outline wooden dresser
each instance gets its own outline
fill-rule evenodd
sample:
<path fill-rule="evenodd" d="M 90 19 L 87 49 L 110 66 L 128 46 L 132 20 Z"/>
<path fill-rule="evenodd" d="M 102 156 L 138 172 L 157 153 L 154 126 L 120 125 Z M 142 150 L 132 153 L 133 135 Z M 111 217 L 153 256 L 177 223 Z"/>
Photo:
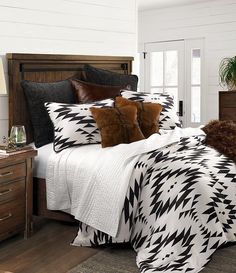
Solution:
<path fill-rule="evenodd" d="M 32 229 L 32 176 L 33 158 L 37 155 L 37 151 L 33 150 L 24 150 L 12 153 L 8 156 L 4 157 L 0 155 L 0 241 L 7 238 L 14 234 L 24 231 L 24 237 L 26 238 L 31 235 Z"/>
<path fill-rule="evenodd" d="M 235 122 L 236 122 L 236 91 L 220 91 L 219 94 L 219 119 L 222 120 L 231 120 Z"/>

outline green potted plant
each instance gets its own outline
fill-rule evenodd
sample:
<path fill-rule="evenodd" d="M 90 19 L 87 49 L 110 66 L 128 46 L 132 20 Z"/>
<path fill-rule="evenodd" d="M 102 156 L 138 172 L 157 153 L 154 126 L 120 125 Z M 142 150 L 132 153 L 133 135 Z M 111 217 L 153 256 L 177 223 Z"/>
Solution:
<path fill-rule="evenodd" d="M 221 61 L 219 69 L 220 84 L 223 86 L 227 86 L 228 88 L 228 90 L 236 90 L 236 56 L 229 58 L 225 58 Z"/>

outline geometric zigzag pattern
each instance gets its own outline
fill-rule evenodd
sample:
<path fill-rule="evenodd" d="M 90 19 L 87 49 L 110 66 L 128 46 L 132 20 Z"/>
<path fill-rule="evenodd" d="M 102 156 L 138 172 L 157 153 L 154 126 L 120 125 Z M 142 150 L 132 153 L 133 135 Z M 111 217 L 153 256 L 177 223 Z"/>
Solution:
<path fill-rule="evenodd" d="M 181 123 L 176 113 L 174 106 L 174 101 L 172 97 L 170 95 L 161 93 L 149 94 L 151 93 L 144 93 L 129 91 L 122 91 L 121 94 L 124 98 L 137 101 L 142 101 L 146 102 L 159 103 L 161 104 L 163 108 L 159 119 L 159 128 L 161 129 L 170 130 L 168 129 L 173 129 L 176 127 L 182 127 Z"/>
<path fill-rule="evenodd" d="M 101 137 L 96 123 L 90 111 L 90 107 L 111 107 L 115 104 L 112 99 L 110 99 L 99 101 L 93 103 L 81 104 L 66 104 L 49 102 L 44 104 L 54 126 L 54 148 L 55 152 L 58 152 L 69 147 L 85 144 L 93 144 L 101 142 Z"/>
<path fill-rule="evenodd" d="M 118 236 L 113 238 L 80 222 L 78 234 L 74 241 L 74 245 L 96 245 L 115 242 L 130 242 L 137 253 L 137 264 L 141 272 L 163 272 L 172 273 L 199 272 L 210 259 L 214 251 L 220 246 L 230 241 L 236 241 L 236 165 L 230 160 L 213 149 L 204 145 L 202 136 L 184 138 L 177 144 L 173 144 L 160 150 L 155 150 L 141 156 L 135 166 L 129 185 L 120 221 L 120 226 Z"/>

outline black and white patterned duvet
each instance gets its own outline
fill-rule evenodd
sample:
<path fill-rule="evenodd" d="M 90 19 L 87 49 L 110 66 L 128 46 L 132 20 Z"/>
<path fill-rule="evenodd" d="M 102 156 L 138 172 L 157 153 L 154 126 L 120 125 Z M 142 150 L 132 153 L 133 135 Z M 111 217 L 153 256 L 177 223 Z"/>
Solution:
<path fill-rule="evenodd" d="M 74 245 L 96 245 L 114 242 L 130 241 L 137 253 L 137 264 L 141 272 L 199 272 L 209 260 L 214 251 L 221 245 L 229 241 L 236 241 L 236 167 L 234 163 L 213 149 L 205 146 L 203 142 L 204 136 L 196 136 L 181 139 L 180 143 L 171 145 L 163 149 L 150 152 L 142 156 L 136 164 L 130 182 L 121 217 L 118 236 L 114 238 L 81 223 L 79 227 L 78 235 L 74 241 Z"/>

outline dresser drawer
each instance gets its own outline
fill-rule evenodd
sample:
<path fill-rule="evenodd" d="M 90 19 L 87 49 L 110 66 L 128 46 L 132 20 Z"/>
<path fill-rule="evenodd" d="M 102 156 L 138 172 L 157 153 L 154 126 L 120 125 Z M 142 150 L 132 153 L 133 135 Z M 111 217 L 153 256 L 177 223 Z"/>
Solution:
<path fill-rule="evenodd" d="M 3 203 L 8 202 L 13 200 L 24 199 L 25 193 L 25 179 L 21 179 L 21 180 L 14 181 L 10 181 L 6 182 L 0 184 L 0 205 Z"/>
<path fill-rule="evenodd" d="M 236 92 L 230 91 L 227 92 L 222 94 L 220 91 L 220 103 L 222 107 L 230 107 L 234 108 L 236 105 Z"/>
<path fill-rule="evenodd" d="M 227 108 L 223 107 L 222 109 L 221 107 L 220 118 L 220 119 L 225 120 L 229 120 L 236 121 L 236 107 L 232 108 L 233 107 L 229 107 Z"/>
<path fill-rule="evenodd" d="M 9 166 L 1 168 L 0 169 L 0 183 L 5 182 L 19 178 L 22 178 L 26 176 L 26 170 L 25 163 L 20 163 L 18 164 Z"/>
<path fill-rule="evenodd" d="M 13 233 L 17 230 L 21 229 L 22 227 L 22 231 L 24 229 L 25 221 L 25 200 L 23 199 L 16 202 L 14 201 L 0 205 L 0 238 L 2 234 L 9 233 Z"/>

